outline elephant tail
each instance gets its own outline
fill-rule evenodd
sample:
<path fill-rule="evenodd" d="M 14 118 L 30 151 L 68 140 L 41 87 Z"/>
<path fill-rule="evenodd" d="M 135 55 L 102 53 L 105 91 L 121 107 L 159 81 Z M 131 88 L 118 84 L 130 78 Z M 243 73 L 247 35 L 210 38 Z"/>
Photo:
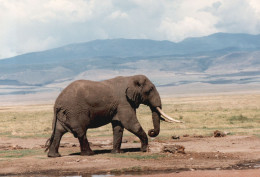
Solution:
<path fill-rule="evenodd" d="M 58 117 L 57 119 L 57 113 L 59 110 L 58 109 L 54 109 L 54 117 L 55 115 L 53 125 L 53 131 L 51 137 L 47 140 L 45 144 L 45 149 L 46 147 L 45 152 L 47 152 L 48 151 L 50 147 L 53 142 L 55 134 L 56 126 Z"/>
<path fill-rule="evenodd" d="M 46 142 L 44 147 L 46 148 L 44 152 L 47 152 L 48 151 L 51 144 L 51 139 L 54 139 L 52 138 L 53 137 L 49 138 Z"/>

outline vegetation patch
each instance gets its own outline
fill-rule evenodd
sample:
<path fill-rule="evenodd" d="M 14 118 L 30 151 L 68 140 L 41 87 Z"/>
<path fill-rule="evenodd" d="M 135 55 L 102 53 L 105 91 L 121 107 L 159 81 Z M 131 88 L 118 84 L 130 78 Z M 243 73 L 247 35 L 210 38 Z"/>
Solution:
<path fill-rule="evenodd" d="M 18 150 L 6 150 L 0 151 L 0 158 L 21 158 L 26 156 L 30 156 L 44 154 L 43 150 L 41 149 L 22 149 Z"/>
<path fill-rule="evenodd" d="M 260 138 L 260 134 L 253 134 L 257 137 Z"/>
<path fill-rule="evenodd" d="M 242 114 L 238 116 L 233 116 L 229 118 L 230 123 L 233 123 L 237 121 L 238 122 L 243 122 L 241 123 L 247 122 L 252 120 L 248 118 L 249 117 L 243 116 Z"/>
<path fill-rule="evenodd" d="M 127 153 L 123 154 L 112 154 L 112 157 L 119 158 L 129 158 L 139 160 L 152 159 L 156 159 L 164 157 L 166 157 L 166 155 L 162 154 L 147 154 L 143 155 L 145 154 L 135 153 Z"/>
<path fill-rule="evenodd" d="M 133 166 L 133 167 L 118 169 L 114 169 L 109 172 L 112 174 L 123 174 L 127 172 L 142 172 L 143 168 L 142 170 L 142 167 L 138 166 Z"/>

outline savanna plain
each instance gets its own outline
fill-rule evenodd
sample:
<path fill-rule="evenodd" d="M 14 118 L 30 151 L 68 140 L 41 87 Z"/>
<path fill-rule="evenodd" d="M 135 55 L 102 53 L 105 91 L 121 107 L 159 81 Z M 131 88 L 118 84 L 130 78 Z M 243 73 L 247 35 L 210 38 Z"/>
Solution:
<path fill-rule="evenodd" d="M 196 173 L 200 172 L 198 176 L 209 176 L 206 171 L 212 171 L 216 175 L 229 171 L 228 176 L 235 176 L 244 175 L 248 170 L 253 174 L 260 174 L 260 93 L 248 94 L 241 94 L 217 95 L 162 98 L 163 108 L 164 112 L 176 119 L 186 122 L 182 124 L 174 124 L 161 122 L 161 131 L 158 137 L 153 138 L 149 138 L 149 152 L 140 152 L 140 140 L 125 129 L 122 146 L 123 153 L 117 154 L 111 154 L 113 133 L 110 124 L 96 129 L 90 129 L 87 133 L 91 148 L 95 151 L 95 156 L 80 156 L 80 149 L 78 140 L 68 133 L 64 135 L 61 141 L 60 152 L 63 157 L 57 158 L 48 158 L 44 150 L 44 145 L 46 141 L 50 136 L 52 132 L 53 104 L 40 105 L 42 104 L 32 105 L 6 106 L 0 106 L 0 175 L 15 176 L 15 175 L 28 176 L 71 176 L 75 175 L 88 176 L 95 174 L 118 175 L 147 175 L 156 176 L 160 175 L 165 176 L 196 176 Z M 146 132 L 153 127 L 150 109 L 145 106 L 140 106 L 137 112 L 138 118 L 142 126 Z M 185 151 L 165 152 L 160 150 L 166 145 L 178 145 L 183 147 Z M 223 132 L 223 137 L 214 137 L 213 132 L 217 130 Z"/>

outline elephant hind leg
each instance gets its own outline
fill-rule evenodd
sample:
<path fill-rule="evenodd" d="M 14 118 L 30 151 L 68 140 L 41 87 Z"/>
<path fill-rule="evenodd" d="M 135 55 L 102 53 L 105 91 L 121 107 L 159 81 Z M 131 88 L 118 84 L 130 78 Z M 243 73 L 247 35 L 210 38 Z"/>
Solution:
<path fill-rule="evenodd" d="M 86 134 L 85 134 L 82 136 L 78 137 L 80 144 L 81 151 L 81 155 L 88 155 L 86 156 L 94 155 L 94 153 L 91 149 L 89 145 L 89 143 L 87 139 Z"/>
<path fill-rule="evenodd" d="M 55 128 L 55 132 L 54 137 L 49 149 L 48 156 L 49 157 L 59 157 L 61 156 L 58 151 L 60 143 L 60 141 L 62 137 L 67 131 L 60 123 L 58 120 Z"/>

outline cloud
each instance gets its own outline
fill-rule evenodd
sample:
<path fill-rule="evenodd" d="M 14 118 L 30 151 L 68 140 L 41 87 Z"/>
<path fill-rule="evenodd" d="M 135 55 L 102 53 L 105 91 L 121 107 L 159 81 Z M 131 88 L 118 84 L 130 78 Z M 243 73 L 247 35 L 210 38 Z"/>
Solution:
<path fill-rule="evenodd" d="M 188 16 L 176 22 L 171 18 L 167 17 L 162 20 L 159 30 L 165 35 L 168 40 L 171 40 L 177 42 L 189 37 L 203 36 L 218 32 L 218 31 L 214 26 L 217 20 L 215 17 L 209 14 L 202 12 L 201 11 L 200 16 Z"/>
<path fill-rule="evenodd" d="M 111 19 L 118 19 L 116 18 L 124 19 L 128 18 L 128 14 L 124 12 L 122 12 L 118 10 L 114 12 L 109 16 Z"/>
<path fill-rule="evenodd" d="M 205 1 L 199 1 L 201 2 L 191 0 L 187 0 L 183 1 L 176 1 L 175 6 L 176 6 L 172 13 L 168 13 L 171 11 L 167 8 L 166 12 L 169 12 L 164 15 L 160 23 L 159 31 L 169 40 L 177 42 L 189 37 L 203 36 L 218 32 L 214 25 L 218 22 L 218 18 L 209 12 L 201 10 L 206 7 L 211 6 L 215 1 L 211 0 Z"/>
<path fill-rule="evenodd" d="M 218 32 L 245 33 L 258 34 L 260 29 L 260 4 L 258 0 L 206 0 L 160 0 L 162 1 L 154 0 L 84 0 L 19 0 L 21 1 L 13 0 L 0 0 L 0 40 L 0 58 L 8 57 L 23 53 L 44 50 L 65 45 L 71 43 L 84 42 L 97 39 L 120 38 L 145 38 L 157 40 L 161 40 L 180 41 L 188 37 L 203 36 Z"/>
<path fill-rule="evenodd" d="M 240 33 L 242 33 L 259 34 L 260 16 L 260 3 L 259 1 L 251 0 L 246 1 L 244 0 L 234 0 L 226 1 L 222 0 L 216 2 L 212 4 L 212 7 L 209 7 L 204 10 L 206 11 L 219 19 L 217 23 L 214 25 L 216 29 L 223 32 Z"/>

